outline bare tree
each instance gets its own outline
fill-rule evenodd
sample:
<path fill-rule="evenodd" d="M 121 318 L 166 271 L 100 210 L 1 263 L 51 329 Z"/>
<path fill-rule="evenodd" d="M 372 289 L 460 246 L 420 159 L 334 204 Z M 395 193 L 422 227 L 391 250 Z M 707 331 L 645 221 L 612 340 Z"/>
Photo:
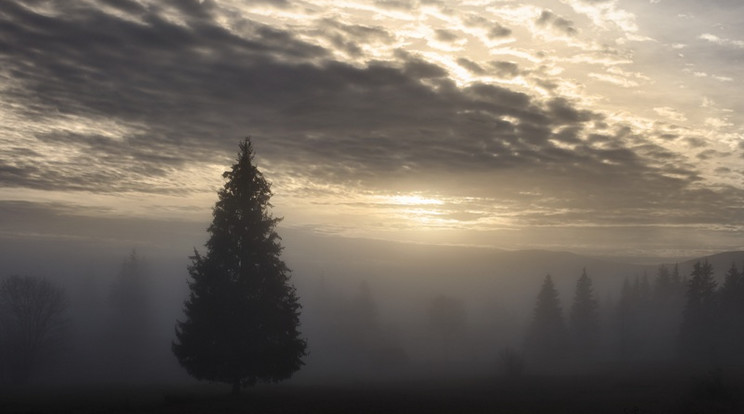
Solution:
<path fill-rule="evenodd" d="M 4 380 L 19 384 L 26 383 L 39 363 L 57 349 L 61 343 L 64 322 L 63 315 L 67 306 L 66 298 L 62 289 L 45 279 L 26 276 L 11 276 L 0 281 L 0 374 Z"/>

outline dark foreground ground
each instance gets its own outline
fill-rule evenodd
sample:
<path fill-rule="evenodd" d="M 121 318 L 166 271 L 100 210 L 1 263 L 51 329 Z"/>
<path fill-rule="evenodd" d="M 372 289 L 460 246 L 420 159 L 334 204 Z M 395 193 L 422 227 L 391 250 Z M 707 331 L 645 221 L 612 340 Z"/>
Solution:
<path fill-rule="evenodd" d="M 724 371 L 711 371 L 694 374 L 648 368 L 646 372 L 638 371 L 623 374 L 558 376 L 530 376 L 514 381 L 499 378 L 472 380 L 424 380 L 338 383 L 331 385 L 266 385 L 247 390 L 239 397 L 228 396 L 229 388 L 205 385 L 186 386 L 114 387 L 94 386 L 86 387 L 5 389 L 0 392 L 0 413 L 284 413 L 573 413 L 617 413 L 621 414 L 662 413 L 744 413 L 744 378 L 740 375 L 726 375 Z"/>

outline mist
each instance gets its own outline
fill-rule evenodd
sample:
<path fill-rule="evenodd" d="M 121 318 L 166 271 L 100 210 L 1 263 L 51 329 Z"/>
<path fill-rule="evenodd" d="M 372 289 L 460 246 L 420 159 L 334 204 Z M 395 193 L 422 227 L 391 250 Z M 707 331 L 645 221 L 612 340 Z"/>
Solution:
<path fill-rule="evenodd" d="M 508 374 L 504 353 L 513 352 L 523 360 L 523 374 L 571 374 L 626 369 L 634 364 L 667 363 L 679 361 L 678 345 L 685 286 L 670 310 L 654 310 L 651 302 L 641 311 L 645 314 L 634 322 L 630 349 L 621 349 L 617 320 L 624 288 L 646 289 L 650 300 L 661 263 L 671 271 L 675 263 L 662 258 L 655 264 L 614 261 L 562 252 L 538 251 L 508 251 L 488 248 L 416 244 L 315 235 L 301 230 L 283 230 L 284 255 L 302 305 L 300 329 L 309 346 L 304 366 L 289 383 L 314 384 L 413 379 L 497 378 Z M 192 250 L 71 240 L 28 239 L 4 240 L 2 251 L 3 275 L 30 275 L 45 278 L 62 287 L 68 299 L 64 340 L 55 356 L 34 368 L 32 384 L 189 384 L 192 380 L 178 364 L 170 349 L 176 321 L 183 318 L 183 303 L 188 294 L 186 270 Z M 589 359 L 568 352 L 554 365 L 531 360 L 524 345 L 533 318 L 537 297 L 546 275 L 551 276 L 558 294 L 564 323 L 568 326 L 577 280 L 584 270 L 590 278 L 597 305 L 598 341 Z M 695 262 L 706 259 L 713 267 L 719 286 L 732 264 L 744 261 L 744 251 L 677 261 L 679 275 L 687 280 Z M 125 268 L 135 256 L 138 267 L 137 301 L 117 310 L 116 295 L 127 281 Z M 133 321 L 125 323 L 119 311 Z M 201 249 L 195 237 L 194 248 Z"/>

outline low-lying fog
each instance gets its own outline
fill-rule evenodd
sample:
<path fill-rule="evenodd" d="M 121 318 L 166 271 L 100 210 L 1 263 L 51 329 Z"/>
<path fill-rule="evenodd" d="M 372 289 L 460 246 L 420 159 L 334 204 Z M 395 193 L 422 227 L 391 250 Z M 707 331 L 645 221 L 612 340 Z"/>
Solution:
<path fill-rule="evenodd" d="M 579 352 L 567 353 L 566 361 L 584 361 L 571 368 L 584 369 L 588 366 L 609 366 L 619 361 L 665 360 L 675 357 L 684 294 L 662 306 L 655 302 L 664 286 L 659 286 L 658 265 L 666 262 L 671 273 L 675 261 L 659 259 L 657 264 L 637 264 L 604 260 L 567 253 L 539 251 L 506 251 L 469 247 L 434 246 L 318 236 L 295 230 L 280 230 L 285 248 L 283 258 L 293 271 L 292 279 L 302 302 L 302 331 L 309 348 L 306 364 L 291 380 L 300 382 L 366 380 L 444 375 L 491 376 L 503 374 L 511 352 L 525 362 L 525 372 L 539 372 L 546 368 L 525 355 L 525 338 L 535 313 L 536 300 L 548 273 L 556 286 L 565 326 L 569 328 L 577 281 L 586 268 L 598 306 L 598 337 L 588 365 Z M 193 381 L 178 364 L 170 349 L 176 320 L 181 318 L 183 302 L 188 293 L 189 240 L 175 240 L 170 247 L 78 240 L 24 238 L 3 240 L 0 258 L 2 277 L 16 274 L 43 277 L 62 287 L 67 297 L 65 336 L 56 354 L 48 356 L 33 374 L 32 381 L 44 383 L 164 383 Z M 622 328 L 621 308 L 631 293 L 648 301 L 631 328 Z M 744 252 L 709 257 L 720 284 L 732 263 L 743 264 Z M 134 250 L 139 269 L 134 280 L 125 268 Z M 694 261 L 679 261 L 679 275 L 688 279 Z"/>

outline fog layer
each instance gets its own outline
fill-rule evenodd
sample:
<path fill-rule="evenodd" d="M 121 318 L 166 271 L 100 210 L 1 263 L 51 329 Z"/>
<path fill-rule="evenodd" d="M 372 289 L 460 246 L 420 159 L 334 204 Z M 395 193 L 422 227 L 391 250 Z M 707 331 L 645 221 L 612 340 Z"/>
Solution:
<path fill-rule="evenodd" d="M 424 245 L 319 236 L 298 230 L 283 230 L 284 259 L 293 271 L 292 278 L 303 306 L 301 331 L 309 343 L 306 364 L 291 381 L 306 382 L 364 380 L 448 376 L 492 376 L 502 374 L 508 351 L 526 359 L 525 372 L 541 373 L 547 368 L 525 357 L 525 340 L 534 315 L 538 294 L 546 276 L 550 273 L 567 326 L 578 280 L 584 269 L 591 280 L 599 321 L 598 355 L 592 359 L 592 367 L 676 359 L 683 302 L 668 319 L 650 317 L 659 313 L 650 309 L 632 324 L 636 326 L 632 356 L 619 346 L 617 320 L 627 286 L 652 295 L 661 263 L 667 262 L 670 272 L 674 261 L 659 259 L 657 264 L 638 264 L 593 258 L 562 252 L 534 251 L 505 251 L 486 248 Z M 66 335 L 61 355 L 37 368 L 32 381 L 51 383 L 167 383 L 192 381 L 178 365 L 170 350 L 176 320 L 182 317 L 182 304 L 187 295 L 188 250 L 64 240 L 28 238 L 2 241 L 3 276 L 19 274 L 46 278 L 63 288 L 68 298 Z M 720 285 L 732 263 L 742 264 L 744 253 L 738 252 L 707 257 Z M 681 260 L 677 271 L 688 280 L 696 260 Z M 586 369 L 583 364 L 568 369 Z"/>

